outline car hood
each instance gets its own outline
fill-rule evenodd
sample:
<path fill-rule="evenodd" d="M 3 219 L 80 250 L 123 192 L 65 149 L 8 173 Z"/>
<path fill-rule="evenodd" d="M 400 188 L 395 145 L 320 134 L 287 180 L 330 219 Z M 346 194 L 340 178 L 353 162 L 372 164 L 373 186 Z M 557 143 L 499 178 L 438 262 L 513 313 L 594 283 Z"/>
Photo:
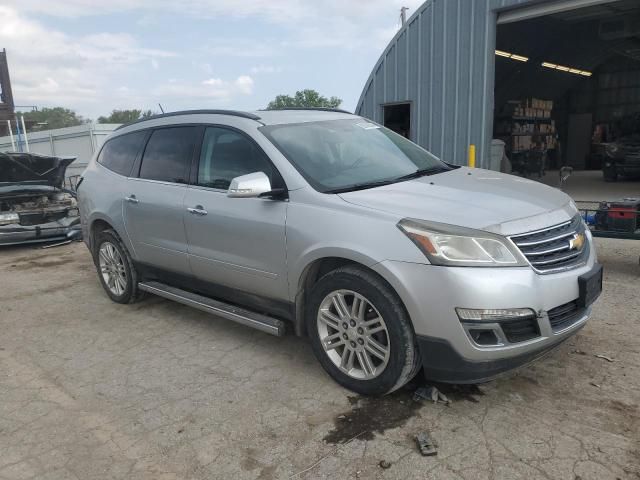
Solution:
<path fill-rule="evenodd" d="M 62 188 L 65 177 L 67 166 L 74 161 L 76 157 L 56 157 L 26 153 L 0 153 L 0 194 L 8 192 L 14 193 L 21 190 L 37 190 L 42 187 Z"/>
<path fill-rule="evenodd" d="M 571 199 L 559 190 L 527 179 L 486 170 L 462 167 L 443 173 L 370 189 L 339 194 L 342 199 L 353 204 L 394 214 L 401 218 L 414 218 L 484 230 L 504 235 L 526 232 L 563 222 L 573 217 L 577 211 Z"/>

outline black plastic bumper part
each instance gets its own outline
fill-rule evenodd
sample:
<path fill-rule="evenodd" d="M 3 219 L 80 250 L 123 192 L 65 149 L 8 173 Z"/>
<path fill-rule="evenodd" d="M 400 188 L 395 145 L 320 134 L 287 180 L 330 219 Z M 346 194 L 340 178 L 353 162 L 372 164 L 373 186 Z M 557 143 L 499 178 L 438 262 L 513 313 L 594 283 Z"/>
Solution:
<path fill-rule="evenodd" d="M 528 364 L 545 355 L 573 336 L 569 335 L 554 343 L 548 344 L 541 348 L 521 355 L 494 360 L 478 362 L 471 361 L 464 358 L 455 350 L 447 340 L 433 337 L 418 336 L 418 343 L 420 350 L 426 379 L 444 383 L 471 384 L 487 382 L 503 374 Z"/>

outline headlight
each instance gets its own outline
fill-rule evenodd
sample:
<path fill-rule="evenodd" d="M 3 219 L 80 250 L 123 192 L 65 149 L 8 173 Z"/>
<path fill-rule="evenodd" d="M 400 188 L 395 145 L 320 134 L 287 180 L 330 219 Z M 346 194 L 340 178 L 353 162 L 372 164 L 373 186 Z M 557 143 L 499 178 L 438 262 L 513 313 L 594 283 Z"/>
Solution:
<path fill-rule="evenodd" d="M 432 264 L 448 266 L 486 266 L 490 267 L 503 266 L 527 266 L 526 261 L 514 245 L 505 238 L 491 233 L 444 224 L 411 219 L 403 219 L 397 225 L 427 257 Z"/>
<path fill-rule="evenodd" d="M 4 213 L 0 214 L 0 226 L 3 225 L 18 224 L 19 222 L 19 215 L 16 213 Z"/>
<path fill-rule="evenodd" d="M 614 143 L 610 143 L 606 145 L 605 150 L 607 154 L 611 157 L 618 157 L 621 152 L 620 146 L 618 144 Z"/>

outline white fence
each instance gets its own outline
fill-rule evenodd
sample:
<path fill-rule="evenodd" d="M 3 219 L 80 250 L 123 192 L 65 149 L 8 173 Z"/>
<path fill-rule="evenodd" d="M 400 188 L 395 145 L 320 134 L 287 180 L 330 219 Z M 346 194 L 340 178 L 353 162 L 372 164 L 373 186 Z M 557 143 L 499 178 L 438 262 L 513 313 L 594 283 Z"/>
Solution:
<path fill-rule="evenodd" d="M 109 134 L 119 126 L 119 124 L 104 124 L 90 123 L 77 126 L 30 133 L 27 136 L 30 152 L 61 157 L 72 156 L 78 157 L 67 169 L 67 176 L 77 175 L 82 173 L 95 151 L 98 150 Z M 0 152 L 9 152 L 13 150 L 10 136 L 0 137 Z M 26 152 L 26 148 L 23 135 L 21 144 L 22 150 Z M 14 134 L 14 141 L 18 151 L 17 138 Z"/>

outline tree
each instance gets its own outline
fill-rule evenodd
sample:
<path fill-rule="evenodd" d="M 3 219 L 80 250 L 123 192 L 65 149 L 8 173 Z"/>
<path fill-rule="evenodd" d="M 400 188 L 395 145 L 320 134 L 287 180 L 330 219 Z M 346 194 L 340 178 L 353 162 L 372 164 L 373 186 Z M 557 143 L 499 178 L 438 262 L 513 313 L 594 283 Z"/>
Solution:
<path fill-rule="evenodd" d="M 87 122 L 82 117 L 72 110 L 61 107 L 55 107 L 51 108 L 43 108 L 39 110 L 28 112 L 18 112 L 18 116 L 24 116 L 25 123 L 27 127 L 28 132 L 61 128 L 80 125 Z"/>
<path fill-rule="evenodd" d="M 132 109 L 128 110 L 113 110 L 109 116 L 100 116 L 97 121 L 99 123 L 129 123 L 138 120 L 142 118 L 147 118 L 151 116 L 155 115 L 155 112 L 148 110 L 144 111 L 137 109 Z"/>
<path fill-rule="evenodd" d="M 280 109 L 290 107 L 314 107 L 337 108 L 341 105 L 342 101 L 340 98 L 334 96 L 329 98 L 327 98 L 321 95 L 316 91 L 311 89 L 306 89 L 301 91 L 297 91 L 294 96 L 286 95 L 279 95 L 267 105 L 268 110 Z"/>

